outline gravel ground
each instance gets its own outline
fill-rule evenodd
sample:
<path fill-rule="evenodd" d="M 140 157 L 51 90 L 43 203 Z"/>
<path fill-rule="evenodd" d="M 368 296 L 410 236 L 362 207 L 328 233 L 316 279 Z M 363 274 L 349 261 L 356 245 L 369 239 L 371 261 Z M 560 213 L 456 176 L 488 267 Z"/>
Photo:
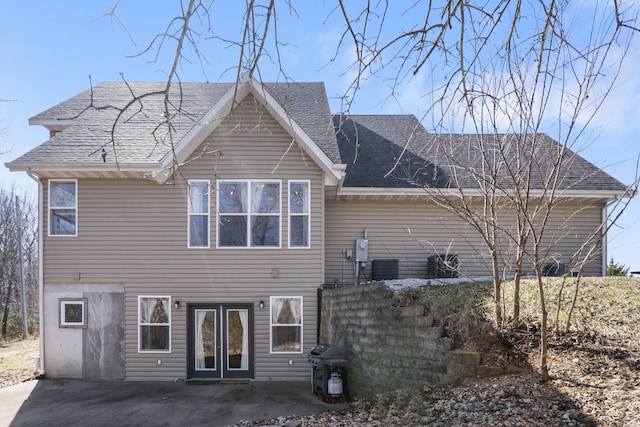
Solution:
<path fill-rule="evenodd" d="M 426 387 L 422 390 L 400 391 L 352 401 L 349 408 L 343 411 L 304 417 L 294 416 L 272 420 L 241 422 L 238 426 L 330 427 L 335 426 L 586 426 L 640 426 L 640 359 L 637 352 L 630 352 L 622 347 L 574 346 L 570 349 L 557 345 L 550 349 L 550 367 L 551 381 L 542 384 L 534 371 L 518 375 L 469 381 L 458 387 Z"/>

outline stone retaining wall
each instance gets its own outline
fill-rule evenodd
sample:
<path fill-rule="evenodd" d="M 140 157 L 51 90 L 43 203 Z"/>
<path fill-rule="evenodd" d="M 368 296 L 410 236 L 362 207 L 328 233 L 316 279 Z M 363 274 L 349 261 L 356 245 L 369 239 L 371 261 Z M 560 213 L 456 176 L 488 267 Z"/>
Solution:
<path fill-rule="evenodd" d="M 481 368 L 481 353 L 452 350 L 451 339 L 442 336 L 442 329 L 434 324 L 434 318 L 425 314 L 424 305 L 393 307 L 393 292 L 382 283 L 371 283 L 366 285 L 324 289 L 322 297 L 320 342 L 326 344 L 341 345 L 346 349 L 349 362 L 345 383 L 346 391 L 353 395 L 366 395 L 404 388 L 419 388 L 425 385 L 440 385 L 453 383 L 465 377 L 475 377 L 494 373 Z"/>

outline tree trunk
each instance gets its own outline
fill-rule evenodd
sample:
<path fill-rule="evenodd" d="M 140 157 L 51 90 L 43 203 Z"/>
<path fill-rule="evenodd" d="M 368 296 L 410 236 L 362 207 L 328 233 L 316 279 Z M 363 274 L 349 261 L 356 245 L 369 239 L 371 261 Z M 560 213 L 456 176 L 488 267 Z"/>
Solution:
<path fill-rule="evenodd" d="M 498 255 L 494 250 L 492 253 L 492 267 L 493 271 L 494 293 L 494 302 L 495 308 L 496 328 L 502 328 L 503 318 L 502 308 L 501 287 L 501 280 L 499 272 L 499 264 Z"/>
<path fill-rule="evenodd" d="M 13 288 L 13 281 L 9 280 L 7 286 L 7 291 L 5 297 L 3 313 L 2 321 L 2 325 L 0 334 L 1 334 L 3 338 L 7 338 L 7 326 L 10 313 L 10 308 L 11 296 Z"/>
<path fill-rule="evenodd" d="M 520 311 L 520 289 L 522 273 L 522 267 L 524 254 L 524 250 L 522 247 L 518 247 L 517 252 L 516 265 L 514 277 L 514 284 L 513 307 L 513 320 L 514 324 L 519 323 Z"/>
<path fill-rule="evenodd" d="M 549 377 L 547 359 L 548 338 L 547 333 L 547 329 L 548 315 L 546 306 L 544 285 L 543 280 L 542 273 L 539 266 L 536 266 L 536 268 L 539 292 L 540 310 L 541 317 L 540 336 L 540 355 L 539 368 L 542 381 L 548 381 Z"/>

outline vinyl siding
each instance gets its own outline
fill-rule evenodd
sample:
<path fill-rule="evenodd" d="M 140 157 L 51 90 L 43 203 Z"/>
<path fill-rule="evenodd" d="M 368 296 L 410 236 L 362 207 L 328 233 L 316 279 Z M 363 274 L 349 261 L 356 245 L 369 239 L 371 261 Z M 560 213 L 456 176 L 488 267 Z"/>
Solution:
<path fill-rule="evenodd" d="M 363 238 L 366 229 L 369 242 L 369 261 L 364 275 L 370 277 L 372 260 L 394 258 L 399 260 L 400 278 L 420 278 L 426 276 L 427 258 L 434 254 L 452 253 L 459 256 L 460 276 L 479 277 L 490 275 L 490 259 L 486 246 L 479 233 L 468 224 L 444 209 L 424 201 L 345 201 L 327 200 L 326 205 L 325 277 L 327 283 L 353 283 L 354 275 L 353 264 L 350 260 L 343 263 L 343 249 L 355 249 L 354 239 Z M 575 203 L 566 203 L 556 208 L 549 222 L 546 236 L 543 240 L 544 254 L 566 262 L 588 236 L 601 222 L 601 206 L 592 206 Z M 601 275 L 600 248 L 595 259 L 588 265 L 585 275 Z M 502 259 L 512 268 L 513 245 L 502 242 Z M 531 262 L 524 266 L 526 272 L 532 272 Z M 503 221 L 508 217 L 508 211 L 500 215 Z M 512 270 L 507 269 L 507 274 L 512 274 Z"/>
<path fill-rule="evenodd" d="M 323 226 L 322 213 L 324 201 L 322 170 L 304 155 L 288 134 L 249 96 L 203 143 L 168 184 L 162 185 L 146 180 L 78 180 L 78 237 L 44 237 L 44 276 L 45 290 L 48 283 L 74 283 L 73 272 L 80 272 L 80 283 L 123 283 L 125 293 L 126 380 L 171 380 L 186 376 L 186 303 L 253 303 L 255 320 L 255 379 L 307 379 L 309 370 L 305 354 L 316 342 L 316 311 L 317 289 L 323 281 Z M 216 249 L 215 193 L 211 197 L 210 235 L 211 249 L 187 249 L 187 205 L 186 180 L 191 179 L 211 179 L 212 191 L 218 179 L 281 179 L 281 249 Z M 138 353 L 137 307 L 139 295 L 167 295 L 182 302 L 181 309 L 171 309 L 171 353 Z M 269 355 L 269 298 L 273 295 L 304 296 L 303 343 L 304 352 L 300 354 Z M 311 249 L 288 249 L 288 180 L 304 180 L 311 181 Z M 272 269 L 279 269 L 279 277 L 272 278 Z M 266 301 L 264 310 L 256 305 L 261 300 Z"/>

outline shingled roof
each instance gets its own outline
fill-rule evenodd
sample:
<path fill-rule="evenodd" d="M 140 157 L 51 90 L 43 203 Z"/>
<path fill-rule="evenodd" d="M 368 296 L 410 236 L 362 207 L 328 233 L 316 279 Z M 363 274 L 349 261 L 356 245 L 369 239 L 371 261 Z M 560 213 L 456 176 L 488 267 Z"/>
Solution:
<path fill-rule="evenodd" d="M 625 194 L 627 187 L 591 163 L 544 134 L 532 135 L 488 134 L 483 135 L 463 134 L 429 134 L 413 115 L 334 115 L 334 124 L 342 160 L 347 166 L 343 188 L 364 189 L 408 190 L 429 188 L 436 189 L 452 188 L 479 189 L 483 183 L 496 182 L 501 189 L 514 189 L 514 176 L 528 177 L 530 188 L 538 190 L 551 187 L 547 182 L 555 162 L 563 158 L 557 183 L 552 184 L 554 189 L 570 192 L 611 192 L 617 194 Z M 495 174 L 491 179 L 487 174 Z"/>
<path fill-rule="evenodd" d="M 100 154 L 103 147 L 120 168 L 141 167 L 153 168 L 158 166 L 159 162 L 191 131 L 203 125 L 202 120 L 233 88 L 232 83 L 185 83 L 173 86 L 169 96 L 171 107 L 176 112 L 171 121 L 172 132 L 168 132 L 165 122 L 164 92 L 167 83 L 139 83 L 105 82 L 75 96 L 31 118 L 29 124 L 42 125 L 56 133 L 49 140 L 8 164 L 11 169 L 34 168 L 56 165 L 81 168 L 93 165 L 97 167 L 102 165 Z M 323 83 L 268 83 L 261 86 L 300 127 L 331 162 L 340 164 L 339 153 L 331 123 L 331 116 L 325 89 Z"/>
<path fill-rule="evenodd" d="M 545 135 L 511 135 L 429 134 L 414 115 L 331 115 L 324 83 L 259 83 L 252 79 L 243 79 L 236 85 L 232 83 L 184 83 L 173 86 L 170 95 L 172 132 L 168 132 L 165 122 L 164 91 L 167 83 L 140 83 L 106 82 L 73 97 L 31 118 L 30 123 L 47 127 L 54 134 L 50 139 L 7 165 L 12 170 L 30 169 L 45 171 L 65 170 L 86 171 L 130 170 L 143 171 L 161 181 L 172 171 L 167 160 L 173 156 L 172 149 L 183 150 L 182 160 L 208 135 L 237 99 L 251 91 L 312 156 L 332 177 L 335 186 L 342 176 L 341 193 L 409 192 L 427 188 L 451 188 L 478 189 L 487 170 L 486 161 L 502 152 L 509 160 L 496 169 L 495 181 L 505 189 L 514 183 L 508 168 L 527 163 L 527 153 L 535 153 L 531 188 L 542 188 L 554 162 L 564 147 Z M 626 186 L 577 154 L 566 150 L 560 179 L 556 188 L 575 192 L 600 193 L 612 198 L 625 194 Z M 111 163 L 104 165 L 99 153 L 106 148 Z M 162 168 L 165 176 L 157 177 Z M 520 149 L 529 146 L 530 151 Z"/>

